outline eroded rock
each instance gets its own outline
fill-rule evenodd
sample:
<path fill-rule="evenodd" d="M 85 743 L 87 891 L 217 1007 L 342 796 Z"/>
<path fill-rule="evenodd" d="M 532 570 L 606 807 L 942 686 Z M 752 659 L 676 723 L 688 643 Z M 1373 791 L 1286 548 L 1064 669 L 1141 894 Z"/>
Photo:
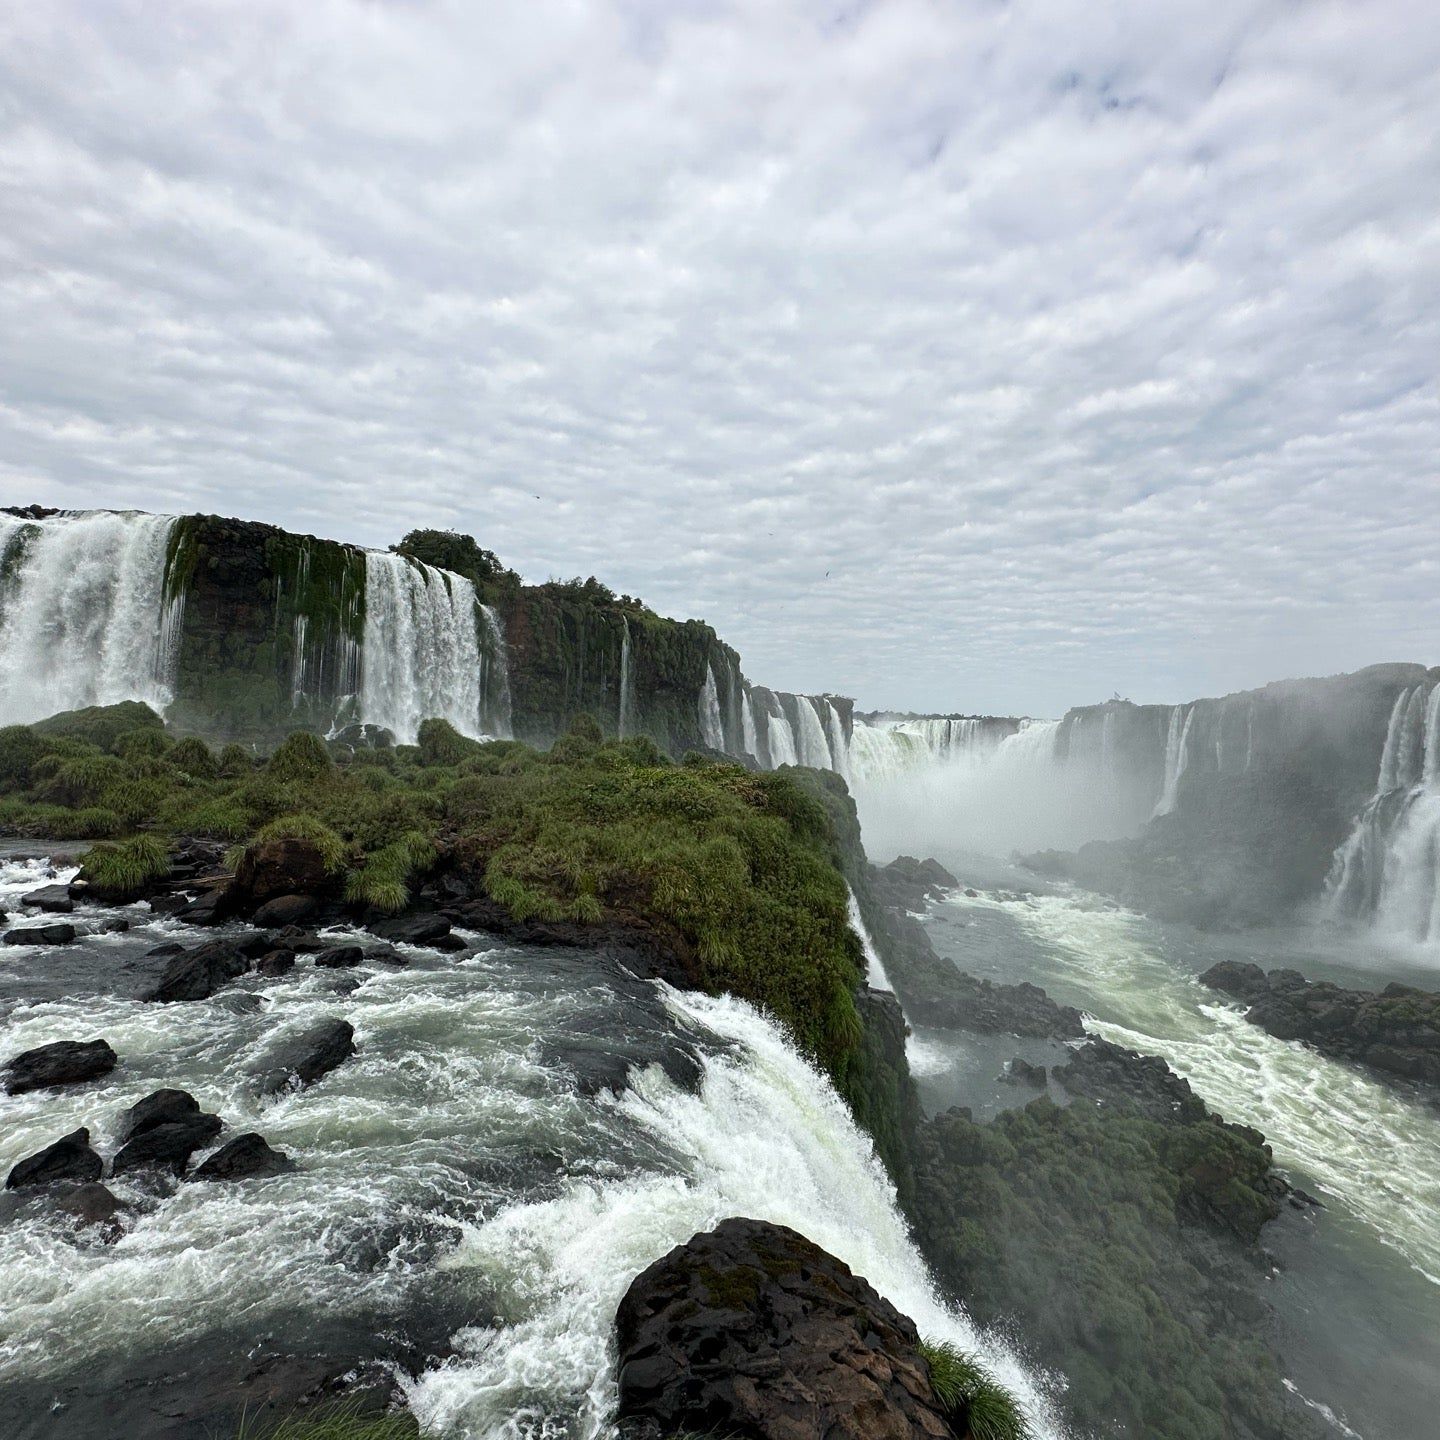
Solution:
<path fill-rule="evenodd" d="M 103 1160 L 90 1146 L 88 1129 L 82 1127 L 18 1162 L 10 1171 L 6 1181 L 6 1188 L 11 1190 L 60 1182 L 85 1183 L 97 1181 L 103 1172 Z"/>
<path fill-rule="evenodd" d="M 86 1042 L 62 1041 L 41 1046 L 14 1056 L 4 1067 L 4 1086 L 7 1094 L 17 1095 L 44 1088 L 81 1083 L 94 1079 L 112 1070 L 117 1063 L 116 1053 L 103 1038 Z"/>

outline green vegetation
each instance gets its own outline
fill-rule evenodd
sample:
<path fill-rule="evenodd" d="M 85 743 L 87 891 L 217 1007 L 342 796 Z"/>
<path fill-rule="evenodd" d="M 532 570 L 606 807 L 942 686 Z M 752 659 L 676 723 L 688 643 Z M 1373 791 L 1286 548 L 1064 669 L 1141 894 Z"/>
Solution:
<path fill-rule="evenodd" d="M 973 1440 L 1031 1440 L 1032 1431 L 1017 1401 L 979 1362 L 949 1343 L 921 1341 L 920 1350 L 928 1365 L 933 1389 L 959 1431 L 967 1430 Z"/>
<path fill-rule="evenodd" d="M 165 876 L 169 870 L 167 846 L 160 838 L 149 834 L 140 834 L 121 842 L 97 845 L 85 855 L 82 876 L 98 895 L 113 900 L 126 900 L 139 896 L 150 882 Z"/>
<path fill-rule="evenodd" d="M 275 1423 L 257 1423 L 247 1418 L 242 1421 L 234 1440 L 416 1440 L 420 1433 L 417 1421 L 406 1412 L 377 1414 L 361 1405 L 343 1402 L 312 1414 L 294 1415 Z"/>
<path fill-rule="evenodd" d="M 1080 1429 L 1147 1440 L 1223 1440 L 1238 1433 L 1271 1436 L 1307 1433 L 1285 1409 L 1284 1394 L 1265 1336 L 1263 1303 L 1245 1279 L 1247 1253 L 1217 1225 L 1200 1220 L 1205 1208 L 1232 1202 L 1229 1187 L 1249 1166 L 1266 1164 L 1261 1148 L 1205 1119 L 1163 1125 L 1136 1112 L 1079 1103 L 1063 1109 L 1042 1098 L 981 1125 L 954 1109 L 927 1124 L 921 1148 L 916 1224 L 932 1264 L 983 1325 L 1019 1318 L 1037 1358 L 1067 1375 L 1067 1398 Z"/>
<path fill-rule="evenodd" d="M 0 826 L 33 834 L 137 835 L 123 843 L 99 846 L 86 858 L 87 874 L 117 894 L 132 894 L 160 870 L 166 835 L 197 835 L 245 844 L 290 837 L 313 842 L 350 903 L 390 913 L 404 908 L 417 883 L 440 868 L 453 869 L 519 920 L 594 926 L 666 956 L 682 977 L 708 991 L 732 993 L 770 1011 L 857 1105 L 869 1063 L 854 995 L 863 971 L 859 945 L 848 925 L 845 885 L 835 865 L 836 841 L 827 808 L 792 775 L 758 774 L 736 765 L 668 761 L 648 739 L 605 741 L 593 719 L 584 716 L 545 754 L 515 742 L 476 743 L 437 719 L 422 726 L 419 745 L 353 752 L 301 731 L 290 735 L 263 761 L 231 745 L 218 759 L 193 738 L 174 743 L 161 729 L 136 725 L 133 714 L 108 729 L 90 717 L 85 732 L 111 734 L 108 747 L 71 739 L 74 726 L 18 727 L 0 733 Z M 157 738 L 138 744 L 131 733 L 148 727 Z"/>

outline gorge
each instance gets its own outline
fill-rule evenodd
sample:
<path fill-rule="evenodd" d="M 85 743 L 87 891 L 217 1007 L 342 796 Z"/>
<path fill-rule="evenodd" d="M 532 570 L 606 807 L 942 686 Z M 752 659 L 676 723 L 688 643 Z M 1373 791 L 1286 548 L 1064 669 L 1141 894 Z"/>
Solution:
<path fill-rule="evenodd" d="M 1434 990 L 1440 932 L 1440 670 L 1396 664 L 1178 705 L 1088 704 L 1055 719 L 857 712 L 851 699 L 755 685 L 710 625 L 665 618 L 594 580 L 528 585 L 467 536 L 421 530 L 378 552 L 218 517 L 0 512 L 0 828 L 15 836 L 0 891 L 17 935 L 0 956 L 0 1060 L 57 1042 L 106 1037 L 119 1066 L 86 1084 L 6 1097 L 1 1170 L 82 1127 L 113 1165 L 122 1111 L 159 1086 L 182 1087 L 233 1136 L 254 1130 L 298 1167 L 229 1188 L 114 1175 L 119 1240 L 82 1235 L 17 1189 L 0 1227 L 0 1273 L 16 1301 L 0 1335 L 1 1415 L 13 1433 L 96 1435 L 118 1413 L 136 1434 L 198 1435 L 259 1408 L 327 1395 L 356 1373 L 435 1436 L 609 1435 L 621 1387 L 611 1329 L 628 1284 L 667 1252 L 734 1216 L 789 1227 L 850 1267 L 933 1341 L 973 1354 L 1017 1399 L 1035 1435 L 1078 1440 L 1108 1415 L 1118 1435 L 1419 1437 L 1440 1320 L 1435 1108 L 1404 1073 L 1378 1076 L 1251 1024 L 1196 977 L 1223 960 L 1358 985 L 1379 976 Z M 1111 1203 L 1136 1206 L 1133 1272 L 1078 1202 L 1046 1216 L 1021 1195 L 1048 1195 L 1078 1154 L 1109 1154 L 1136 1166 Z M 312 1087 L 257 1095 L 247 1069 L 270 1041 L 343 1016 L 357 1052 Z M 215 939 L 258 951 L 206 994 L 174 1005 L 145 1000 L 174 957 Z M 1087 1311 L 1043 1237 L 1065 1224 L 1102 1277 Z M 1154 1310 L 1196 1303 L 1181 1330 L 1121 1309 L 1111 1265 Z M 74 940 L 31 943 L 45 885 Z M 1188 1081 L 1182 1129 L 1144 1097 Z M 287 886 L 261 899 L 253 874 L 275 854 Z M 1159 1367 L 1185 1402 L 1166 1409 L 1141 1377 Z M 299 930 L 261 922 L 269 901 L 292 901 Z M 1089 1090 L 1098 1054 L 1119 1068 L 1111 1090 Z M 107 867 L 142 879 L 107 895 Z M 1205 1169 L 1225 1134 L 1222 1180 Z"/>

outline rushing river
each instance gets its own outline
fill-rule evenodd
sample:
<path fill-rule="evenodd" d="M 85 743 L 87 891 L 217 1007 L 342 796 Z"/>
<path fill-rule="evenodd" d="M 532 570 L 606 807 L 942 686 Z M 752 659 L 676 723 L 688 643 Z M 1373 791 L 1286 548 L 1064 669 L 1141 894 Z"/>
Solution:
<path fill-rule="evenodd" d="M 204 1002 L 157 1005 L 134 998 L 158 964 L 143 953 L 179 928 L 132 906 L 128 934 L 89 936 L 62 950 L 0 950 L 0 1059 L 51 1040 L 105 1037 L 121 1057 L 117 1069 L 95 1083 L 0 1100 L 0 1170 L 80 1124 L 108 1156 L 120 1111 L 160 1085 L 188 1089 L 235 1132 L 254 1128 L 300 1163 L 292 1174 L 219 1186 L 190 1181 L 158 1194 L 126 1176 L 109 1184 L 134 1209 L 117 1244 L 82 1234 L 40 1202 L 14 1203 L 0 1227 L 0 1433 L 9 1437 L 212 1436 L 213 1427 L 158 1421 L 234 1375 L 233 1357 L 275 1352 L 374 1359 L 394 1367 L 428 1436 L 605 1436 L 614 1402 L 613 1315 L 631 1277 L 670 1248 L 731 1214 L 787 1223 L 838 1255 L 917 1321 L 922 1333 L 978 1350 L 1026 1400 L 1045 1436 L 1057 1435 L 1036 1382 L 1007 1349 L 936 1298 L 872 1148 L 829 1086 L 754 1009 L 638 981 L 597 956 L 492 946 L 477 935 L 459 957 L 412 949 L 406 969 L 373 964 L 335 973 L 302 961 L 288 977 L 248 976 Z M 244 1075 L 248 1059 L 277 1036 L 335 1014 L 354 1024 L 358 1054 L 306 1091 L 258 1099 Z M 0 865 L 0 907 L 44 878 L 37 865 Z"/>
<path fill-rule="evenodd" d="M 1083 892 L 1040 884 L 1030 875 L 985 857 L 939 856 L 979 894 L 954 893 L 933 908 L 928 923 L 936 948 L 968 972 L 1001 981 L 1029 980 L 1085 1012 L 1091 1031 L 1144 1053 L 1160 1055 L 1224 1116 L 1262 1129 L 1282 1170 L 1325 1204 L 1312 1223 L 1287 1216 L 1267 1231 L 1266 1242 L 1282 1265 L 1273 1296 L 1286 1333 L 1283 1358 L 1294 1387 L 1332 1416 L 1336 1435 L 1361 1434 L 1368 1440 L 1422 1440 L 1432 1434 L 1440 1378 L 1440 1112 L 1425 1101 L 1295 1042 L 1280 1042 L 1244 1020 L 1242 1010 L 1197 982 L 1198 974 L 1220 959 L 1252 960 L 1269 969 L 1284 965 L 1350 985 L 1375 987 L 1392 978 L 1418 980 L 1414 971 L 1361 949 L 1351 937 L 1301 927 L 1217 937 L 1152 921 Z M 1017 1053 L 1041 1062 L 1063 1060 L 1062 1046 L 923 1032 L 911 1040 L 911 1059 L 928 1109 L 966 1102 L 982 1116 L 1029 1097 L 992 1083 L 1005 1060 Z"/>

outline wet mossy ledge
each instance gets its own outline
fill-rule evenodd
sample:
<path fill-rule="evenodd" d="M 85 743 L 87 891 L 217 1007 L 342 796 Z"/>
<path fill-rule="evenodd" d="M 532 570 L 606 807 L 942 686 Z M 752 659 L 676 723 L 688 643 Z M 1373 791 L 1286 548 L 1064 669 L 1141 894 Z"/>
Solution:
<path fill-rule="evenodd" d="M 269 884 L 266 898 L 289 891 L 314 902 L 318 913 L 370 923 L 417 906 L 447 905 L 465 923 L 525 938 L 620 948 L 677 985 L 735 995 L 768 1011 L 873 1126 L 883 1153 L 902 1129 L 900 1117 L 886 1113 L 902 1088 L 903 1034 L 896 1015 L 877 1039 L 862 1021 L 863 957 L 848 917 L 833 778 L 796 770 L 770 774 L 694 756 L 674 763 L 649 739 L 607 740 L 593 721 L 582 717 L 545 753 L 517 741 L 470 741 L 442 720 L 425 721 L 417 745 L 353 749 L 301 730 L 261 757 L 234 743 L 216 751 L 192 736 L 176 739 L 146 706 L 126 703 L 0 730 L 0 831 L 53 839 L 94 839 L 80 876 L 97 898 L 133 901 L 166 873 L 171 841 L 206 840 L 227 860 L 186 918 L 203 922 L 253 913 L 258 900 L 253 874 L 278 855 L 288 870 Z"/>

